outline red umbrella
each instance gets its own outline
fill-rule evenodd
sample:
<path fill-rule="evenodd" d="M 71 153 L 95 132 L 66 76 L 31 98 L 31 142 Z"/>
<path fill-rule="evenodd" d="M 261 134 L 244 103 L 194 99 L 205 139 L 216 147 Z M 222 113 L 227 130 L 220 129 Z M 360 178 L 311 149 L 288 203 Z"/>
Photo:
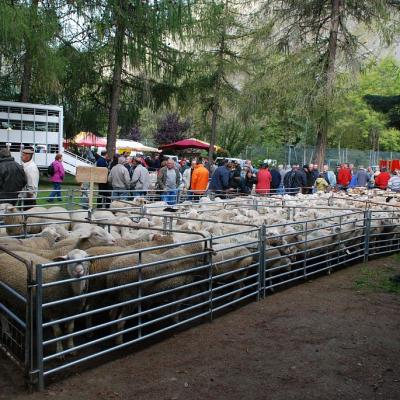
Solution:
<path fill-rule="evenodd" d="M 169 144 L 160 146 L 159 149 L 163 150 L 170 149 L 174 149 L 178 150 L 182 149 L 193 148 L 204 150 L 208 150 L 210 146 L 209 143 L 198 140 L 199 139 L 189 138 L 191 139 L 186 139 L 178 141 L 174 143 Z"/>

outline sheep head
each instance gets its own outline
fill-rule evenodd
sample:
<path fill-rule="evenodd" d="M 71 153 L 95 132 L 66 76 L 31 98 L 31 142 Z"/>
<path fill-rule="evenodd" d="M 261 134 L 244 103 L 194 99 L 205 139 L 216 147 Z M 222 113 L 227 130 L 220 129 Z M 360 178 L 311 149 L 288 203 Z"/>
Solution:
<path fill-rule="evenodd" d="M 88 275 L 89 273 L 89 269 L 90 261 L 82 260 L 90 256 L 84 251 L 79 249 L 72 249 L 67 255 L 58 257 L 54 259 L 54 261 L 71 260 L 71 263 L 66 264 L 68 278 L 78 279 Z M 88 287 L 88 283 L 86 279 L 85 279 L 74 282 L 71 285 L 74 295 L 78 295 L 86 292 Z"/>
<path fill-rule="evenodd" d="M 98 226 L 91 226 L 91 229 L 86 231 L 81 235 L 79 239 L 76 248 L 84 250 L 91 247 L 102 246 L 111 246 L 116 244 L 116 241 L 114 237 L 104 229 Z"/>
<path fill-rule="evenodd" d="M 52 239 L 52 241 L 53 243 L 58 240 L 59 240 L 61 236 L 56 230 L 53 224 L 52 226 L 48 226 L 42 230 L 42 231 L 38 236 Z"/>

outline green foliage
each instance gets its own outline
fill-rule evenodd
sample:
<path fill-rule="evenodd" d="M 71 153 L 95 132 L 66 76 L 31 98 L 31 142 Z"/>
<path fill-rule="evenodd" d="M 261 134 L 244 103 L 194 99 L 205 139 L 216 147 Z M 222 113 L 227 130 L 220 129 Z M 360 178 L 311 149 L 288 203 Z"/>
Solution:
<path fill-rule="evenodd" d="M 355 280 L 355 288 L 358 290 L 364 290 L 378 292 L 383 292 L 395 294 L 400 295 L 400 284 L 393 281 L 390 278 L 394 277 L 398 271 L 394 267 L 389 267 L 381 266 L 373 268 L 366 266 L 362 268 L 361 273 Z"/>
<path fill-rule="evenodd" d="M 26 56 L 32 53 L 32 72 L 29 101 L 63 105 L 65 134 L 70 137 L 83 130 L 107 136 L 117 47 L 117 27 L 123 27 L 121 85 L 118 103 L 117 134 L 127 137 L 134 126 L 139 126 L 142 139 L 151 145 L 159 117 L 175 112 L 192 123 L 187 135 L 210 141 L 212 130 L 216 132 L 216 143 L 226 149 L 231 156 L 245 153 L 248 145 L 257 146 L 262 154 L 287 144 L 314 145 L 322 122 L 327 129 L 328 145 L 363 149 L 400 150 L 399 128 L 400 124 L 400 69 L 398 61 L 390 57 L 378 61 L 373 57 L 363 60 L 359 39 L 367 32 L 375 40 L 378 32 L 388 44 L 400 29 L 394 25 L 399 16 L 397 3 L 383 0 L 347 1 L 342 12 L 332 91 L 327 90 L 327 72 L 332 0 L 254 0 L 164 0 L 152 1 L 130 0 L 65 0 L 49 1 L 5 0 L 0 2 L 0 99 L 19 100 Z"/>
<path fill-rule="evenodd" d="M 378 141 L 380 150 L 395 151 L 400 151 L 400 131 L 389 128 L 394 124 L 390 120 L 390 116 L 394 119 L 396 115 L 394 109 L 393 114 L 383 113 L 377 111 L 390 111 L 393 104 L 392 100 L 397 97 L 385 97 L 396 92 L 400 94 L 400 84 L 396 79 L 399 69 L 399 64 L 391 58 L 387 58 L 378 63 L 371 63 L 360 73 L 344 95 L 336 104 L 334 116 L 334 125 L 330 142 L 335 146 L 339 144 L 343 147 L 363 149 L 378 148 Z M 349 86 L 348 80 L 342 80 L 341 85 Z M 376 93 L 373 97 L 370 93 Z"/>
<path fill-rule="evenodd" d="M 2 98 L 17 100 L 19 95 L 23 71 L 25 54 L 29 51 L 32 56 L 32 73 L 31 82 L 32 102 L 37 101 L 45 102 L 52 95 L 59 91 L 59 83 L 63 73 L 63 64 L 57 53 L 57 37 L 60 31 L 56 9 L 52 2 L 39 3 L 36 7 L 35 2 L 17 1 L 1 1 L 0 6 L 0 46 L 1 64 L 0 85 Z"/>

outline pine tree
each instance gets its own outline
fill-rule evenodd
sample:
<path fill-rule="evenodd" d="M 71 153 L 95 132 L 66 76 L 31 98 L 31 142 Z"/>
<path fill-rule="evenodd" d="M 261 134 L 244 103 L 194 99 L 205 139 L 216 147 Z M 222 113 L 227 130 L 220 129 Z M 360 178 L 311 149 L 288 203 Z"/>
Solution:
<path fill-rule="evenodd" d="M 121 95 L 125 82 L 129 82 L 139 73 L 146 75 L 167 77 L 176 74 L 177 59 L 180 53 L 175 43 L 184 41 L 184 31 L 190 28 L 191 0 L 162 0 L 154 1 L 128 0 L 100 0 L 94 3 L 87 0 L 86 5 L 91 11 L 91 23 L 94 28 L 98 39 L 108 50 L 108 57 L 103 61 L 108 65 L 110 57 L 112 61 L 111 69 L 112 73 L 110 85 L 109 112 L 107 138 L 107 149 L 110 154 L 115 153 L 115 146 L 118 130 L 118 116 L 120 107 Z"/>
<path fill-rule="evenodd" d="M 400 2 L 390 0 L 367 0 L 360 2 L 356 2 L 348 0 L 284 0 L 268 2 L 269 11 L 276 17 L 279 28 L 280 44 L 284 43 L 291 49 L 300 46 L 312 46 L 319 56 L 319 65 L 315 70 L 316 87 L 321 95 L 319 114 L 317 124 L 316 151 L 316 161 L 320 166 L 324 163 L 330 120 L 330 113 L 331 101 L 334 95 L 336 74 L 339 62 L 344 62 L 357 56 L 360 44 L 358 38 L 351 30 L 358 24 L 363 24 L 367 29 L 376 30 L 384 34 L 386 40 L 390 40 L 390 35 L 396 27 L 391 25 L 394 16 L 400 9 Z"/>

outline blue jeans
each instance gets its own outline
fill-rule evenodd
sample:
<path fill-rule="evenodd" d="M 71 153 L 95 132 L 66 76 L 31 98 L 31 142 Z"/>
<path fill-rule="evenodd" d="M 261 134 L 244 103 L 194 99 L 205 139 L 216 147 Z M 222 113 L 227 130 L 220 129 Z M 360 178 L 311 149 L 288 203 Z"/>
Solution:
<path fill-rule="evenodd" d="M 118 199 L 127 200 L 129 196 L 129 191 L 125 189 L 119 188 L 113 188 L 112 197 L 113 200 Z"/>
<path fill-rule="evenodd" d="M 130 198 L 138 197 L 142 197 L 146 196 L 147 192 L 148 191 L 136 190 L 132 190 L 134 191 L 130 191 L 129 196 L 130 194 Z"/>
<path fill-rule="evenodd" d="M 57 197 L 59 201 L 62 201 L 61 190 L 61 183 L 59 182 L 53 182 L 53 191 L 51 192 L 49 197 L 50 197 L 48 201 L 52 202 L 54 198 Z"/>
<path fill-rule="evenodd" d="M 165 201 L 167 204 L 172 205 L 176 204 L 177 200 L 177 194 L 178 190 L 176 189 L 174 190 L 168 190 L 164 192 L 161 196 L 161 201 Z"/>

